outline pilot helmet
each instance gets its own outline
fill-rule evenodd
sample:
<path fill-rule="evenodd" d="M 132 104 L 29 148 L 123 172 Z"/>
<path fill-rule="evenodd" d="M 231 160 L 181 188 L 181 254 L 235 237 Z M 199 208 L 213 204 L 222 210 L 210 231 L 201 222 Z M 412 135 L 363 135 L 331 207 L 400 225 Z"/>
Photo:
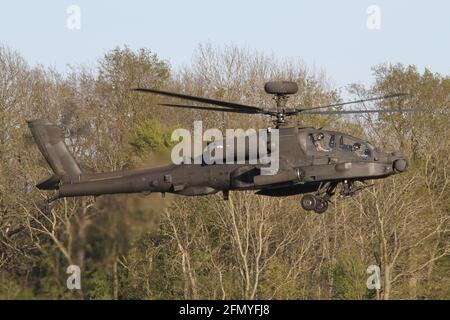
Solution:
<path fill-rule="evenodd" d="M 321 132 L 316 135 L 316 140 L 323 140 L 324 138 L 324 134 Z"/>
<path fill-rule="evenodd" d="M 353 146 L 353 150 L 357 150 L 361 149 L 361 144 L 357 142 L 357 144 L 356 142 Z"/>

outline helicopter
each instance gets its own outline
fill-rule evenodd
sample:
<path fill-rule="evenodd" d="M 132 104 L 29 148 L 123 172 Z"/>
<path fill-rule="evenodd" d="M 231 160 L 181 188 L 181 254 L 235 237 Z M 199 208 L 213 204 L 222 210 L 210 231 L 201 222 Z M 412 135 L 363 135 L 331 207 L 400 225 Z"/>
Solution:
<path fill-rule="evenodd" d="M 62 128 L 44 119 L 28 120 L 28 124 L 35 142 L 53 172 L 51 176 L 38 182 L 36 187 L 43 190 L 54 190 L 55 194 L 47 200 L 51 202 L 64 197 L 96 196 L 108 194 L 133 193 L 160 193 L 164 195 L 168 193 L 189 196 L 201 196 L 222 192 L 224 200 L 228 200 L 230 191 L 254 190 L 257 195 L 279 197 L 303 195 L 299 203 L 303 209 L 321 214 L 327 210 L 329 202 L 339 189 L 340 197 L 349 197 L 369 186 L 366 181 L 384 178 L 407 171 L 408 160 L 401 151 L 383 152 L 368 142 L 341 132 L 308 127 L 290 127 L 286 125 L 286 119 L 295 115 L 330 115 L 399 112 L 412 112 L 418 109 L 341 110 L 329 110 L 332 108 L 352 104 L 404 96 L 402 92 L 383 96 L 307 108 L 289 107 L 287 103 L 289 97 L 298 92 L 297 83 L 288 81 L 270 81 L 264 85 L 265 93 L 273 95 L 277 109 L 270 110 L 255 106 L 148 88 L 134 88 L 135 92 L 146 93 L 207 104 L 206 106 L 165 103 L 159 103 L 164 107 L 271 116 L 279 135 L 277 150 L 279 158 L 279 168 L 275 174 L 262 175 L 263 164 L 240 163 L 210 164 L 204 162 L 171 164 L 165 166 L 101 173 L 89 173 L 82 170 L 65 143 Z M 267 143 L 268 149 L 273 148 L 272 143 Z"/>

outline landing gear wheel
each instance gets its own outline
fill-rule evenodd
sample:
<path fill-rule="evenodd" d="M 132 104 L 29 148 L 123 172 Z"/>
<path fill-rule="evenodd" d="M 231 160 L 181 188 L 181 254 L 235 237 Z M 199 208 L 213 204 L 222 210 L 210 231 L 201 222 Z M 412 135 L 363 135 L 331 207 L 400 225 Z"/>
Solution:
<path fill-rule="evenodd" d="M 308 195 L 303 196 L 301 200 L 301 205 L 303 209 L 309 211 L 314 210 L 317 204 L 317 197 L 316 197 L 313 195 L 308 194 Z"/>
<path fill-rule="evenodd" d="M 328 210 L 328 202 L 324 199 L 320 197 L 316 197 L 316 204 L 314 208 L 314 211 L 319 214 L 321 214 Z"/>

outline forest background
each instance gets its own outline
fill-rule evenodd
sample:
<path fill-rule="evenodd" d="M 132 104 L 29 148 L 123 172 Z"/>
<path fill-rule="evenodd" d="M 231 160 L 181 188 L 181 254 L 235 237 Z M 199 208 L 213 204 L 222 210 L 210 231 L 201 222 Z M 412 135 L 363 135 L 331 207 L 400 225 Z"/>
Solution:
<path fill-rule="evenodd" d="M 218 47 L 204 43 L 195 51 L 191 64 L 174 70 L 169 62 L 148 49 L 132 50 L 127 47 L 119 47 L 106 53 L 94 67 L 78 66 L 63 74 L 45 66 L 31 67 L 16 51 L 0 45 L 0 299 L 450 299 L 450 135 L 449 131 L 450 77 L 410 65 L 384 63 L 373 67 L 374 82 L 369 88 L 354 84 L 344 93 L 335 88 L 325 72 L 308 67 L 300 60 L 283 60 L 233 45 Z M 297 197 L 273 198 L 255 195 L 251 192 L 232 192 L 227 202 L 219 195 L 201 197 L 121 195 L 58 200 L 51 208 L 46 203 L 48 194 L 35 188 L 35 184 L 50 171 L 32 140 L 26 123 L 27 119 L 46 118 L 64 127 L 70 149 L 85 170 L 103 172 L 160 164 L 170 161 L 171 133 L 174 128 L 192 129 L 194 120 L 203 120 L 203 128 L 264 128 L 269 123 L 260 116 L 219 114 L 208 111 L 178 110 L 156 106 L 163 98 L 135 93 L 130 89 L 137 86 L 158 88 L 261 106 L 272 105 L 271 97 L 264 93 L 263 86 L 267 80 L 297 81 L 300 91 L 289 103 L 306 107 L 342 101 L 342 95 L 358 98 L 400 92 L 408 93 L 408 97 L 358 106 L 364 108 L 421 108 L 420 113 L 349 117 L 304 116 L 292 119 L 292 124 L 339 130 L 365 139 L 384 150 L 403 150 L 410 161 L 409 172 L 382 180 L 350 199 L 334 199 L 327 213 L 319 215 L 303 211 Z M 66 285 L 68 265 L 79 265 L 81 272 L 82 290 L 69 290 Z M 381 290 L 369 290 L 366 284 L 370 264 L 381 268 Z"/>

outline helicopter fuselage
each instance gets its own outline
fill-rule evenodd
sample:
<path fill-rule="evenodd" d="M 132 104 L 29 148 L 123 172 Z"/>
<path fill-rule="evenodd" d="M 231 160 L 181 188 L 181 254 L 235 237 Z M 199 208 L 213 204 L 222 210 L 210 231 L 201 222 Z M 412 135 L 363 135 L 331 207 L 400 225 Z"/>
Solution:
<path fill-rule="evenodd" d="M 275 175 L 261 175 L 261 164 L 190 164 L 170 165 L 158 168 L 152 168 L 109 173 L 82 174 L 74 181 L 67 181 L 60 184 L 58 190 L 58 197 L 79 196 L 124 193 L 149 193 L 156 192 L 195 196 L 211 194 L 221 191 L 226 192 L 230 190 L 258 190 L 257 194 L 272 196 L 286 196 L 316 191 L 323 183 L 332 182 L 378 179 L 406 170 L 407 161 L 401 152 L 385 153 L 377 150 L 367 142 L 339 132 L 310 128 L 281 128 L 279 132 L 279 155 L 280 167 Z"/>
<path fill-rule="evenodd" d="M 137 92 L 161 95 L 170 98 L 181 99 L 209 105 L 205 106 L 165 103 L 159 105 L 170 108 L 205 110 L 211 111 L 272 116 L 279 138 L 267 140 L 261 145 L 250 140 L 241 145 L 248 149 L 248 159 L 241 159 L 235 163 L 211 162 L 208 154 L 194 158 L 194 165 L 190 161 L 176 165 L 170 165 L 163 167 L 105 173 L 97 173 L 91 174 L 83 172 L 65 144 L 61 129 L 44 119 L 27 121 L 31 132 L 42 154 L 53 171 L 53 175 L 37 184 L 38 189 L 57 190 L 50 202 L 61 197 L 92 196 L 121 193 L 170 193 L 191 196 L 207 195 L 222 191 L 226 200 L 230 190 L 257 190 L 257 194 L 271 196 L 286 196 L 295 194 L 315 192 L 315 195 L 304 195 L 301 200 L 302 207 L 306 210 L 313 210 L 318 213 L 325 212 L 338 184 L 343 183 L 342 196 L 350 196 L 362 188 L 355 188 L 354 182 L 382 178 L 405 171 L 408 165 L 407 160 L 401 152 L 386 153 L 376 149 L 367 142 L 339 132 L 310 128 L 285 127 L 287 117 L 302 114 L 316 114 L 316 115 L 407 112 L 417 111 L 413 109 L 328 110 L 335 107 L 357 103 L 402 97 L 407 94 L 399 93 L 307 108 L 286 106 L 287 98 L 298 91 L 298 83 L 287 81 L 266 82 L 264 88 L 267 93 L 274 95 L 276 111 L 255 106 L 151 88 L 134 88 Z M 265 150 L 270 152 L 269 169 L 264 158 Z M 263 155 L 250 152 L 255 145 Z M 229 145 L 226 140 L 221 146 L 223 150 Z M 230 154 L 217 159 L 229 158 Z M 235 152 L 231 152 L 232 160 L 235 156 Z"/>

